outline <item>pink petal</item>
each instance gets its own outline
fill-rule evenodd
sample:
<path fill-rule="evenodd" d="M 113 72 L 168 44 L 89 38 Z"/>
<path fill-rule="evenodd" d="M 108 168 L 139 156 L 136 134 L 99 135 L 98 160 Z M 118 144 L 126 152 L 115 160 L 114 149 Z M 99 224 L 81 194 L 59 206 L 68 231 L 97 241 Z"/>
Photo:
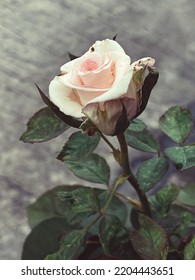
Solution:
<path fill-rule="evenodd" d="M 79 76 L 84 86 L 98 88 L 108 88 L 112 86 L 114 79 L 114 71 L 112 61 L 109 61 L 109 62 L 105 67 L 100 69 L 101 70 L 94 71 L 90 71 L 85 73 L 81 72 L 78 72 L 78 76 Z"/>
<path fill-rule="evenodd" d="M 122 97 L 127 93 L 128 89 L 132 76 L 133 72 L 131 68 L 129 70 L 124 76 L 121 80 L 116 83 L 114 83 L 112 87 L 106 91 L 101 95 L 90 101 L 89 103 L 104 102 L 110 100 L 112 100 L 117 99 Z"/>

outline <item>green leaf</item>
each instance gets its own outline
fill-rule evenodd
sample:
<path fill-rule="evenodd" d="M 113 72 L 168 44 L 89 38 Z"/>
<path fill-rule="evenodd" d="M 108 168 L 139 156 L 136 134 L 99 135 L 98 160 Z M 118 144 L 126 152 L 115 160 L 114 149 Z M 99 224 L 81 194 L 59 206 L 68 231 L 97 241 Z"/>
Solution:
<path fill-rule="evenodd" d="M 68 231 L 73 229 L 74 228 L 68 225 L 67 226 L 67 221 L 65 219 L 61 218 L 57 217 L 59 218 L 52 218 L 44 221 L 37 225 L 31 232 L 27 237 L 25 241 L 23 246 L 22 257 L 23 260 L 41 260 L 45 258 L 48 254 L 51 254 L 58 250 L 59 246 L 59 238 L 62 233 L 64 233 L 64 231 Z"/>
<path fill-rule="evenodd" d="M 168 214 L 172 206 L 172 204 L 176 199 L 179 193 L 179 190 L 177 186 L 173 184 L 171 184 L 164 187 L 160 190 L 154 195 L 150 197 L 149 196 L 150 204 L 152 209 L 153 215 L 159 222 L 161 225 L 161 220 L 168 219 L 167 213 Z M 172 217 L 169 218 L 172 219 Z M 178 221 L 178 216 L 177 219 Z"/>
<path fill-rule="evenodd" d="M 139 131 L 132 131 L 128 129 L 125 133 L 127 144 L 132 147 L 136 149 L 141 151 L 155 153 L 159 151 L 159 144 L 152 134 L 151 132 L 146 129 Z"/>
<path fill-rule="evenodd" d="M 27 124 L 27 129 L 22 135 L 20 138 L 21 141 L 29 143 L 42 142 L 47 141 L 58 136 L 63 133 L 63 132 L 69 128 L 69 126 L 61 120 L 54 114 L 50 108 L 46 107 L 40 110 L 31 118 Z"/>
<path fill-rule="evenodd" d="M 60 249 L 56 253 L 48 255 L 46 258 L 46 260 L 71 260 L 76 259 L 79 254 L 84 250 L 84 244 L 86 232 L 82 230 L 74 230 L 65 235 L 65 236 L 61 242 L 60 243 Z"/>
<path fill-rule="evenodd" d="M 64 161 L 68 160 L 70 161 L 74 161 L 82 159 L 85 157 L 86 157 L 94 151 L 98 144 L 100 140 L 100 134 L 97 133 L 93 136 L 89 136 L 79 131 L 77 132 L 72 134 L 60 153 L 57 158 L 60 160 Z"/>
<path fill-rule="evenodd" d="M 95 189 L 85 187 L 85 188 L 76 189 L 71 192 L 59 192 L 60 198 L 64 203 L 68 205 L 67 209 L 64 214 L 69 224 L 79 224 L 82 228 L 86 228 L 90 224 L 99 216 L 100 209 L 104 207 L 108 199 L 110 192 L 94 188 Z M 115 213 L 115 214 L 120 220 L 124 224 L 129 223 L 128 214 L 130 206 L 122 202 L 117 196 L 113 196 L 113 197 L 106 211 L 106 214 L 111 214 Z M 91 227 L 89 231 L 94 234 L 99 234 L 99 221 Z"/>
<path fill-rule="evenodd" d="M 155 196 L 158 203 L 158 208 L 156 210 L 161 213 L 165 213 L 169 211 L 170 207 L 173 202 L 177 197 L 179 193 L 179 189 L 173 184 L 166 186 L 161 189 L 161 190 L 157 192 Z"/>
<path fill-rule="evenodd" d="M 179 190 L 177 186 L 173 184 L 166 186 L 161 189 L 161 190 L 156 193 L 156 198 L 158 202 L 162 205 L 164 205 L 165 208 L 169 207 L 172 203 L 177 197 L 179 193 Z"/>
<path fill-rule="evenodd" d="M 164 229 L 168 236 L 171 236 L 175 231 L 176 230 L 177 230 L 180 225 L 180 220 L 179 218 L 172 215 L 167 215 L 163 217 L 160 217 L 162 218 L 156 220 L 160 226 Z"/>
<path fill-rule="evenodd" d="M 62 191 L 58 192 L 58 197 L 59 197 L 61 201 L 65 201 L 66 202 L 70 200 L 71 200 L 71 204 L 69 208 L 73 209 L 78 212 L 82 212 L 83 211 L 85 212 L 89 210 L 98 211 L 99 211 L 99 203 L 97 194 L 99 190 L 97 189 L 92 188 L 88 187 L 83 187 L 72 190 L 71 192 L 69 191 Z"/>
<path fill-rule="evenodd" d="M 195 235 L 189 243 L 188 243 L 184 249 L 184 260 L 195 260 Z"/>
<path fill-rule="evenodd" d="M 117 196 L 113 196 L 111 201 L 110 201 L 109 205 L 106 210 L 105 214 L 108 215 L 112 215 L 113 213 L 116 215 L 123 225 L 125 225 L 129 226 L 129 215 L 131 205 L 128 204 L 128 205 L 121 201 Z M 98 198 L 99 200 L 100 205 L 100 209 L 103 209 L 110 195 L 110 192 L 106 190 L 99 190 Z M 90 224 L 99 216 L 98 212 L 97 214 L 89 216 L 89 217 L 82 221 L 82 226 L 85 227 L 89 224 Z M 97 235 L 99 234 L 99 220 L 94 226 L 90 228 L 90 232 Z"/>
<path fill-rule="evenodd" d="M 152 187 L 154 187 L 157 182 L 164 176 L 167 171 L 168 167 L 167 159 L 160 157 L 157 158 L 153 158 L 143 162 L 140 166 L 138 170 L 137 175 L 138 182 L 143 191 L 145 192 L 149 191 Z"/>
<path fill-rule="evenodd" d="M 103 248 L 105 253 L 108 255 L 114 256 L 118 259 L 134 259 L 135 255 L 134 256 L 135 253 L 133 249 L 130 241 L 128 232 L 124 227 L 120 220 L 119 220 L 117 216 L 112 215 L 106 216 L 108 215 L 104 216 L 100 223 L 99 228 L 99 237 Z"/>
<path fill-rule="evenodd" d="M 137 253 L 142 259 L 149 260 L 165 260 L 167 256 L 168 252 L 168 243 L 166 234 L 162 227 L 161 227 L 148 217 L 140 213 L 139 218 L 139 222 L 140 226 L 139 230 L 136 230 L 130 233 L 130 237 L 134 248 Z"/>
<path fill-rule="evenodd" d="M 89 218 L 93 219 L 94 214 L 99 212 L 100 207 L 99 204 L 99 196 L 103 191 L 98 189 L 77 185 L 66 186 L 59 186 L 45 193 L 37 199 L 37 201 L 28 206 L 27 211 L 28 219 L 31 229 L 44 220 L 54 217 L 62 217 L 66 219 L 68 224 L 77 224 L 82 225 L 84 220 L 88 226 L 87 222 Z"/>
<path fill-rule="evenodd" d="M 177 235 L 178 234 L 182 234 L 183 230 L 186 234 L 186 229 L 188 229 L 192 224 L 194 227 L 195 222 L 195 218 L 194 213 L 191 212 L 190 209 L 185 208 L 179 205 L 174 204 L 171 206 L 170 213 L 170 214 L 178 218 L 180 222 L 179 226 L 176 230 Z"/>
<path fill-rule="evenodd" d="M 114 213 L 120 220 L 123 224 L 123 226 L 128 218 L 127 211 L 129 211 L 126 204 L 123 202 L 115 195 L 116 196 L 113 196 L 111 201 L 107 209 L 106 210 L 106 214 L 109 215 L 113 214 Z M 99 196 L 100 206 L 102 209 L 105 205 L 107 200 L 110 195 L 110 192 L 108 191 L 102 191 L 100 195 Z M 128 206 L 129 208 L 129 205 Z"/>
<path fill-rule="evenodd" d="M 195 206 L 195 183 L 188 185 L 181 188 L 180 191 L 179 195 L 177 199 L 177 200 L 183 204 L 190 206 Z"/>
<path fill-rule="evenodd" d="M 133 119 L 130 124 L 128 128 L 126 129 L 128 130 L 136 132 L 138 132 L 142 131 L 146 129 L 146 127 L 145 123 L 141 120 L 137 118 L 135 119 Z"/>
<path fill-rule="evenodd" d="M 191 131 L 193 125 L 192 118 L 190 110 L 187 109 L 179 106 L 174 106 L 169 109 L 160 117 L 159 121 L 160 129 L 166 134 L 174 141 L 180 144 L 182 144 L 187 138 Z"/>
<path fill-rule="evenodd" d="M 184 170 L 195 166 L 195 146 L 187 146 L 183 147 L 173 147 L 165 149 L 165 153 L 170 160 L 171 160 L 177 169 Z"/>
<path fill-rule="evenodd" d="M 67 168 L 71 170 L 74 174 L 75 175 L 80 178 L 91 182 L 103 184 L 107 184 L 109 183 L 110 173 L 110 169 L 105 159 L 100 156 L 96 154 L 91 154 L 83 160 L 77 161 L 66 161 L 64 162 Z"/>
<path fill-rule="evenodd" d="M 61 201 L 63 201 L 66 205 L 68 202 L 69 206 L 68 208 L 64 214 L 67 218 L 68 222 L 72 224 L 78 223 L 82 223 L 82 220 L 86 220 L 90 216 L 96 213 L 99 213 L 100 209 L 98 197 L 99 190 L 87 187 L 82 187 L 84 188 L 79 188 L 72 191 L 71 192 L 67 191 L 63 191 L 57 194 L 59 195 Z"/>
<path fill-rule="evenodd" d="M 33 228 L 41 222 L 47 219 L 54 217 L 65 217 L 66 212 L 67 212 L 70 207 L 71 203 L 71 201 L 67 201 L 65 204 L 63 201 L 60 201 L 57 195 L 59 191 L 60 192 L 64 191 L 70 192 L 76 189 L 85 187 L 78 185 L 66 185 L 64 186 L 60 186 L 53 188 L 53 189 L 46 192 L 37 199 L 34 203 L 30 204 L 27 208 L 27 213 L 29 225 Z"/>

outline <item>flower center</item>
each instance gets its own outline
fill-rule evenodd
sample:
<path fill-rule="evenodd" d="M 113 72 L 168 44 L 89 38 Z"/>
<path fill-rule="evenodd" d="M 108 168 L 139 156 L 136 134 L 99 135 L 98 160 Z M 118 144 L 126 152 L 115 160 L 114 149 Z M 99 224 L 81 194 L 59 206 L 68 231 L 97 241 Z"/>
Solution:
<path fill-rule="evenodd" d="M 82 64 L 81 70 L 82 72 L 86 72 L 96 70 L 98 68 L 98 64 L 94 61 L 89 59 L 88 60 L 87 59 L 83 65 Z"/>

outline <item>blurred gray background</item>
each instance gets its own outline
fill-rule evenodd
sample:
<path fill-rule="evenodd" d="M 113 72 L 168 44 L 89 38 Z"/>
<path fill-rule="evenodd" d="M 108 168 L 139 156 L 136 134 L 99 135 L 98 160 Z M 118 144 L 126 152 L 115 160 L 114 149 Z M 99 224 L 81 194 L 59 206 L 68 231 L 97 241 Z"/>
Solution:
<path fill-rule="evenodd" d="M 97 40 L 111 38 L 117 33 L 117 40 L 124 48 L 133 61 L 145 56 L 153 56 L 160 73 L 160 78 L 158 84 L 153 92 L 147 109 L 141 116 L 151 129 L 155 130 L 157 126 L 159 117 L 169 106 L 177 104 L 190 106 L 195 113 L 194 101 L 195 53 L 195 0 L 165 0 L 161 1 L 151 0 L 140 1 L 134 0 L 92 0 L 88 1 L 80 0 L 32 0 L 0 0 L 0 34 L 1 38 L 0 51 L 0 95 L 0 123 L 1 127 L 0 134 L 1 163 L 0 168 L 1 183 L 0 188 L 0 259 L 20 259 L 22 244 L 29 231 L 26 216 L 26 206 L 48 189 L 59 184 L 68 183 L 75 183 L 80 181 L 67 170 L 63 164 L 55 159 L 58 153 L 70 134 L 69 130 L 58 138 L 42 144 L 24 144 L 18 140 L 26 127 L 26 123 L 33 114 L 44 106 L 33 83 L 37 84 L 47 94 L 50 80 L 59 72 L 59 67 L 68 60 L 67 51 L 80 56 Z M 186 181 L 193 181 L 194 168 L 189 172 L 183 172 L 179 177 L 175 177 L 174 169 L 171 169 L 169 180 L 173 182 L 177 180 L 182 184 Z M 108 148 L 103 145 L 101 149 L 101 153 L 107 153 L 107 160 L 111 161 L 111 155 Z M 131 150 L 135 165 L 141 153 Z M 116 173 L 118 168 L 114 166 Z M 143 158 L 147 156 L 143 153 Z M 159 133 L 155 134 L 160 137 Z"/>

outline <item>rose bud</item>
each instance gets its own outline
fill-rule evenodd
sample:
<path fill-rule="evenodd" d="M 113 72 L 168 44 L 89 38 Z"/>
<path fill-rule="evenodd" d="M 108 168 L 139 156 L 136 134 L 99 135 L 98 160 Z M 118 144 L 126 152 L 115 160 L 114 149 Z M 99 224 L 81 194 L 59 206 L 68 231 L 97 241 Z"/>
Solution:
<path fill-rule="evenodd" d="M 50 100 L 65 114 L 79 119 L 81 118 L 86 122 L 87 118 L 100 131 L 107 135 L 115 135 L 124 132 L 128 126 L 130 121 L 139 114 L 142 101 L 142 88 L 144 81 L 144 75 L 146 68 L 154 66 L 155 60 L 149 57 L 141 59 L 131 64 L 130 57 L 126 55 L 122 47 L 116 41 L 107 39 L 102 41 L 96 41 L 84 55 L 65 64 L 61 68 L 61 75 L 55 77 L 51 82 L 49 88 L 49 92 Z"/>

